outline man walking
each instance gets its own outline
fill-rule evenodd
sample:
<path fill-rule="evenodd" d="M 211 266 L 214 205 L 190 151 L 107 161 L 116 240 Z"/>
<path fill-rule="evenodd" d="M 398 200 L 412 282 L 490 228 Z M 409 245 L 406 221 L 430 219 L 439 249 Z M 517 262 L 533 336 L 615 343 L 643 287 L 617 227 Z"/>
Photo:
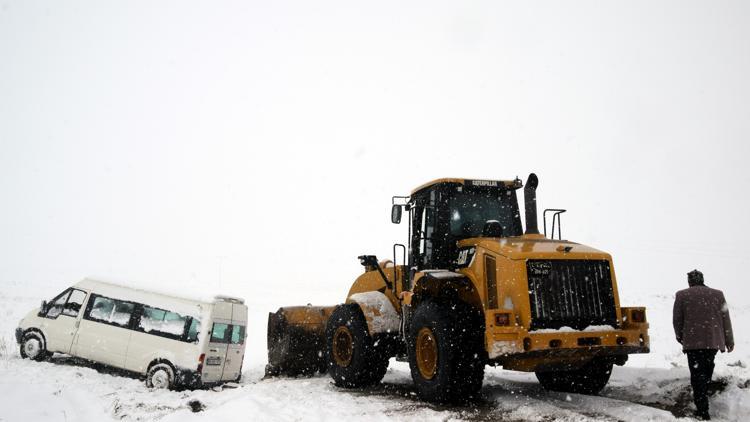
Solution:
<path fill-rule="evenodd" d="M 683 346 L 683 352 L 687 354 L 695 405 L 697 409 L 696 417 L 705 420 L 709 420 L 708 385 L 712 377 L 714 366 L 714 358 L 718 350 L 731 352 L 734 347 L 734 340 L 728 308 L 722 292 L 705 286 L 702 273 L 696 269 L 688 273 L 688 280 L 689 288 L 677 292 L 673 310 L 673 323 L 677 341 Z"/>

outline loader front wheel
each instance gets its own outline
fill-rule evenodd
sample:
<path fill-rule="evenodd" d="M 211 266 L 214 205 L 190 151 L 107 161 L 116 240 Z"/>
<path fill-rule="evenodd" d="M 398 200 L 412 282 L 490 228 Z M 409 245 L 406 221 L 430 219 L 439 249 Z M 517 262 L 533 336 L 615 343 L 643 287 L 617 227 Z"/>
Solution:
<path fill-rule="evenodd" d="M 419 305 L 413 317 L 409 333 L 408 351 L 411 374 L 419 396 L 424 400 L 441 403 L 451 402 L 459 403 L 477 395 L 482 385 L 485 364 L 481 350 L 481 324 L 470 307 L 462 303 L 445 303 L 429 300 Z"/>
<path fill-rule="evenodd" d="M 340 325 L 334 332 L 332 340 L 331 354 L 332 354 L 336 365 L 343 367 L 348 367 L 351 363 L 354 352 L 354 343 L 351 329 L 345 325 Z"/>
<path fill-rule="evenodd" d="M 326 330 L 329 370 L 330 374 L 337 386 L 348 388 L 355 388 L 375 384 L 381 381 L 387 369 L 388 357 L 375 347 L 374 341 L 368 332 L 367 324 L 363 314 L 356 304 L 338 305 L 329 319 Z"/>

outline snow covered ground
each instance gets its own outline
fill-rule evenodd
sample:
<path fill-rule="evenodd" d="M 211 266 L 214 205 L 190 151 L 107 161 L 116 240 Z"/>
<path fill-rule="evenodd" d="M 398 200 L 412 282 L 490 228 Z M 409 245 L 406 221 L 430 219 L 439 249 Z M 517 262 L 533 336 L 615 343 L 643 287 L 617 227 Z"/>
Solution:
<path fill-rule="evenodd" d="M 481 400 L 462 407 L 440 407 L 418 401 L 413 389 L 407 364 L 393 361 L 382 384 L 374 388 L 358 390 L 341 390 L 332 385 L 329 377 L 263 379 L 265 360 L 265 332 L 267 305 L 251 303 L 248 351 L 240 387 L 220 390 L 181 391 L 149 391 L 142 380 L 91 365 L 66 356 L 57 356 L 49 362 L 32 362 L 20 358 L 13 335 L 18 320 L 44 298 L 50 297 L 66 286 L 60 285 L 29 286 L 18 283 L 4 283 L 0 296 L 0 421 L 85 421 L 120 420 L 128 421 L 287 420 L 429 420 L 574 421 L 603 420 L 620 421 L 673 420 L 690 416 L 693 410 L 686 361 L 673 339 L 671 328 L 672 295 L 647 295 L 623 298 L 623 304 L 646 304 L 651 325 L 652 354 L 632 357 L 625 367 L 615 367 L 611 381 L 599 397 L 548 392 L 541 389 L 533 375 L 490 368 L 486 372 Z M 740 298 L 729 298 L 738 343 L 735 353 L 718 355 L 714 380 L 721 381 L 720 390 L 711 398 L 711 408 L 716 420 L 750 421 L 750 344 L 743 332 L 750 322 L 750 306 Z"/>

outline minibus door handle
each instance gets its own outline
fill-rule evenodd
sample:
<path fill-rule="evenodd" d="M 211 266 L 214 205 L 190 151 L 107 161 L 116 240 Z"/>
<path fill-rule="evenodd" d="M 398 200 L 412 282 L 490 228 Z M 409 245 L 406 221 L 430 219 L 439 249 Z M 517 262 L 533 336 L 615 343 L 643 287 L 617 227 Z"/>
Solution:
<path fill-rule="evenodd" d="M 216 353 L 219 351 L 216 349 L 209 349 L 209 352 Z"/>

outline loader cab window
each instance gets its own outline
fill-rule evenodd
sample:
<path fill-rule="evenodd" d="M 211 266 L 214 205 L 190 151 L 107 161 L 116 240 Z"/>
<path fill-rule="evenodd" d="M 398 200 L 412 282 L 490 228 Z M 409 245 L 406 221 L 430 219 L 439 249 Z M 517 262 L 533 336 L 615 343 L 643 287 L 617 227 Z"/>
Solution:
<path fill-rule="evenodd" d="M 447 263 L 445 255 L 445 231 L 441 226 L 440 220 L 442 193 L 436 189 L 432 189 L 414 196 L 414 207 L 412 213 L 412 225 L 413 229 L 411 243 L 410 266 L 416 266 L 419 270 L 428 269 L 447 268 Z"/>
<path fill-rule="evenodd" d="M 497 221 L 501 227 L 503 237 L 518 236 L 523 235 L 516 193 L 514 189 L 510 189 L 503 186 L 470 186 L 457 183 L 441 183 L 416 193 L 412 197 L 411 220 L 412 235 L 410 241 L 409 266 L 414 267 L 419 271 L 427 269 L 450 269 L 455 268 L 458 256 L 457 240 L 482 236 L 485 225 L 490 220 Z"/>
<path fill-rule="evenodd" d="M 432 260 L 433 250 L 434 220 L 434 208 L 425 201 L 418 201 L 412 213 L 412 227 L 414 228 L 412 240 L 413 258 L 412 266 L 416 266 L 420 268 L 430 268 L 430 264 Z"/>
<path fill-rule="evenodd" d="M 496 189 L 481 191 L 470 191 L 466 189 L 462 189 L 453 194 L 448 203 L 450 215 L 450 235 L 458 239 L 476 237 L 481 236 L 486 222 L 492 220 L 500 222 L 503 237 L 518 236 L 522 234 L 519 211 L 516 196 L 514 190 L 500 190 Z"/>
<path fill-rule="evenodd" d="M 421 214 L 419 249 L 420 255 L 423 259 L 423 263 L 430 261 L 433 253 L 433 237 L 435 229 L 434 213 L 435 215 L 434 208 L 426 207 Z"/>

